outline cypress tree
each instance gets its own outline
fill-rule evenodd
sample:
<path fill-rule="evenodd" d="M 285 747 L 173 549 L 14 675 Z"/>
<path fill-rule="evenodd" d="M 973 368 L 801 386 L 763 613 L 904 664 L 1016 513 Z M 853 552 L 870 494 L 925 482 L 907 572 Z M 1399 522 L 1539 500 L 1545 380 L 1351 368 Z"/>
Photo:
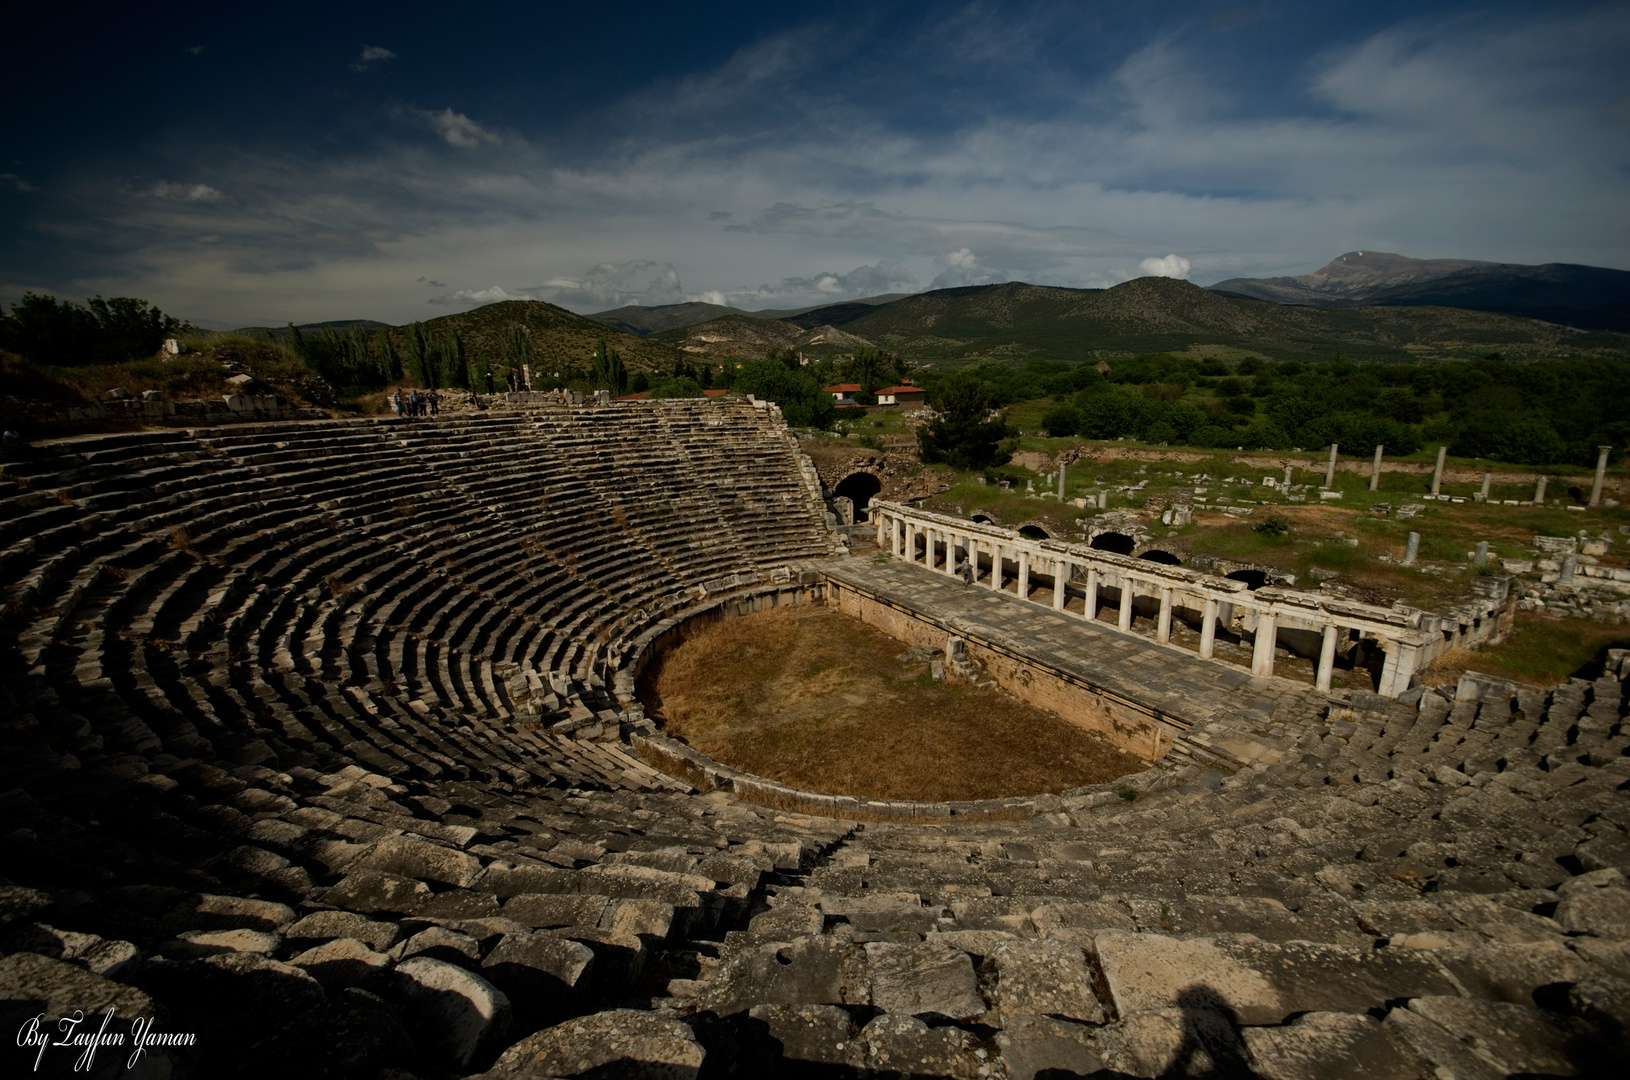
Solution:
<path fill-rule="evenodd" d="M 387 384 L 401 379 L 403 375 L 403 367 L 399 356 L 396 351 L 388 329 L 381 329 L 378 334 L 379 364 L 382 377 Z"/>

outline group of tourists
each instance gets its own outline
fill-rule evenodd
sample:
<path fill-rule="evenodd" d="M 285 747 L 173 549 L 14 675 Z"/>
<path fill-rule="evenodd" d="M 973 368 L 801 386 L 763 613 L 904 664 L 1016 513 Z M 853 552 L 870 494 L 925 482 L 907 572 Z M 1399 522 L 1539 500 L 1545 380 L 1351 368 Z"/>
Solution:
<path fill-rule="evenodd" d="M 436 391 L 432 389 L 422 393 L 417 390 L 410 391 L 405 398 L 399 388 L 392 396 L 390 400 L 393 411 L 397 417 L 418 418 L 426 416 L 434 417 L 438 415 L 440 403 Z"/>

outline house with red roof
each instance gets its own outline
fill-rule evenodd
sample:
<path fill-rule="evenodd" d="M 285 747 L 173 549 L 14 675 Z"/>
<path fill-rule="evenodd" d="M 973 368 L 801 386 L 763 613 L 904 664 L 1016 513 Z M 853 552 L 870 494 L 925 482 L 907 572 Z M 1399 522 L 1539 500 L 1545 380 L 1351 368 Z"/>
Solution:
<path fill-rule="evenodd" d="M 907 382 L 900 385 L 880 389 L 876 391 L 878 404 L 886 406 L 890 405 L 908 408 L 920 408 L 926 404 L 926 390 Z"/>

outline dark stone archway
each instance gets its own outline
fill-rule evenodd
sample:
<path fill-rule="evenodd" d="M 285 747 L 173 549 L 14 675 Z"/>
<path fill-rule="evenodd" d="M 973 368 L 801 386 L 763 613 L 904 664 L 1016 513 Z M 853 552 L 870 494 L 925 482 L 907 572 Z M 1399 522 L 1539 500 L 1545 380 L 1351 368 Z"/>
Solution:
<path fill-rule="evenodd" d="M 1028 524 L 1020 527 L 1017 531 L 1022 536 L 1033 539 L 1050 539 L 1050 535 L 1041 527 L 1033 524 Z"/>
<path fill-rule="evenodd" d="M 856 522 L 868 520 L 867 508 L 872 500 L 882 490 L 882 482 L 876 475 L 866 472 L 853 472 L 840 481 L 833 492 L 834 497 L 847 497 L 853 502 Z"/>
<path fill-rule="evenodd" d="M 976 523 L 983 524 L 994 524 L 994 521 L 987 515 L 977 513 L 971 516 L 970 520 Z"/>
<path fill-rule="evenodd" d="M 1254 591 L 1263 587 L 1267 584 L 1267 572 L 1258 570 L 1240 570 L 1226 574 L 1227 578 L 1245 582 L 1249 591 Z"/>
<path fill-rule="evenodd" d="M 1102 533 L 1092 538 L 1089 545 L 1092 549 L 1100 550 L 1121 555 L 1131 555 L 1135 545 L 1134 538 L 1125 534 L 1111 531 Z"/>
<path fill-rule="evenodd" d="M 1156 549 L 1151 549 L 1137 556 L 1140 559 L 1166 565 L 1181 565 L 1181 560 L 1175 555 L 1167 551 Z"/>

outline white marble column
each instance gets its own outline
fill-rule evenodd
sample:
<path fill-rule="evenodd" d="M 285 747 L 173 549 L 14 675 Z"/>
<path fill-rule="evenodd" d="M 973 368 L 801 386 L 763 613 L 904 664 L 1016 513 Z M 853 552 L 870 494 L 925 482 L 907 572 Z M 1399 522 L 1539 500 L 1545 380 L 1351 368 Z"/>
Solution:
<path fill-rule="evenodd" d="M 894 516 L 891 520 L 891 554 L 897 556 L 903 554 L 903 523 L 900 518 Z"/>
<path fill-rule="evenodd" d="M 1018 552 L 1018 569 L 1017 594 L 1020 599 L 1027 599 L 1029 590 L 1029 575 L 1030 569 L 1029 552 L 1022 548 Z"/>
<path fill-rule="evenodd" d="M 1133 606 L 1134 586 L 1124 571 L 1120 574 L 1121 590 L 1120 604 L 1117 627 L 1122 632 L 1130 632 L 1133 619 Z"/>
<path fill-rule="evenodd" d="M 1156 638 L 1159 643 L 1164 644 L 1169 643 L 1171 630 L 1173 602 L 1173 591 L 1171 587 L 1162 585 L 1160 589 L 1159 596 L 1160 603 Z"/>
<path fill-rule="evenodd" d="M 1054 579 L 1052 608 L 1057 611 L 1063 611 L 1065 607 L 1067 582 L 1068 578 L 1068 564 L 1063 560 L 1055 558 L 1053 562 L 1053 575 Z"/>
<path fill-rule="evenodd" d="M 1316 691 L 1328 693 L 1331 687 L 1334 660 L 1340 628 L 1333 623 L 1324 628 L 1316 676 Z"/>
<path fill-rule="evenodd" d="M 1088 580 L 1085 592 L 1083 618 L 1089 622 L 1096 621 L 1099 585 L 1101 573 L 1099 567 L 1089 567 L 1088 574 Z"/>
<path fill-rule="evenodd" d="M 1259 611 L 1251 671 L 1252 675 L 1266 677 L 1273 675 L 1274 653 L 1276 645 L 1276 618 L 1273 613 L 1266 611 Z"/>
<path fill-rule="evenodd" d="M 999 542 L 991 541 L 992 561 L 991 575 L 988 583 L 990 588 L 997 591 L 1002 590 L 1003 568 L 1003 547 Z"/>
<path fill-rule="evenodd" d="M 1201 639 L 1198 654 L 1201 659 L 1211 659 L 1214 654 L 1215 633 L 1219 614 L 1219 604 L 1217 600 L 1209 597 L 1204 601 L 1202 618 Z"/>

